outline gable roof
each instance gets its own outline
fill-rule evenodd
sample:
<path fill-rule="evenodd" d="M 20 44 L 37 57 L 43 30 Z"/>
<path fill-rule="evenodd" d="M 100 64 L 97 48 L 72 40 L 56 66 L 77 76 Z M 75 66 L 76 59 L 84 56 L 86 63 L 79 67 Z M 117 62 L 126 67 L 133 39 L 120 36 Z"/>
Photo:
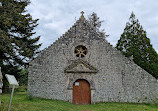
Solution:
<path fill-rule="evenodd" d="M 74 38 L 83 39 L 81 38 L 92 39 L 90 40 L 95 39 L 100 39 L 104 41 L 106 39 L 99 37 L 99 36 L 95 28 L 81 15 L 81 16 L 70 28 L 66 33 L 61 36 L 54 42 L 49 46 L 41 51 L 41 53 L 39 53 L 39 55 L 31 61 L 30 60 L 30 64 L 37 58 L 42 56 L 42 54 L 47 52 L 52 47 L 56 45 L 54 44 L 57 44 L 68 43 L 69 39 L 70 38 Z"/>
<path fill-rule="evenodd" d="M 81 38 L 86 36 L 88 39 L 88 37 L 92 39 L 95 38 L 95 39 L 100 38 L 97 36 L 99 36 L 95 28 L 82 16 L 74 23 L 75 24 L 71 26 L 73 27 L 69 27 L 71 28 L 64 34 L 60 37 L 59 36 L 58 40 L 56 40 L 53 44 L 56 42 L 60 41 L 60 39 L 63 43 L 64 41 L 61 39 L 72 38 Z"/>
<path fill-rule="evenodd" d="M 38 62 L 42 60 L 41 57 L 43 58 L 49 56 L 50 52 L 50 50 L 55 49 L 53 50 L 58 50 L 58 46 L 62 46 L 62 43 L 68 44 L 69 42 L 70 44 L 70 40 L 74 40 L 73 38 L 81 39 L 81 41 L 83 37 L 86 41 L 86 38 L 90 43 L 92 39 L 99 40 L 103 43 L 101 44 L 104 44 L 107 48 L 108 46 L 108 50 L 110 50 L 114 53 L 115 53 L 119 54 L 117 55 L 124 58 L 126 62 L 131 62 L 129 61 L 135 62 L 132 59 L 132 58 L 125 57 L 121 52 L 121 51 L 118 50 L 114 47 L 104 38 L 99 37 L 99 36 L 95 28 L 91 25 L 89 23 L 86 19 L 81 16 L 71 28 L 70 26 L 70 29 L 64 34 L 60 37 L 52 44 L 48 47 L 46 48 L 42 51 L 41 52 L 34 60 L 30 61 L 30 65 L 31 65 L 33 61 L 35 65 L 37 61 L 38 66 L 39 64 L 42 65 Z M 66 73 L 67 71 L 68 73 L 73 71 L 74 69 L 72 68 L 79 68 L 79 66 L 73 67 L 73 64 L 69 66 L 65 69 Z M 96 72 L 95 68 L 93 66 L 93 68 L 91 71 L 90 68 L 92 66 L 88 66 L 88 68 L 86 72 Z M 86 67 L 86 64 L 85 64 L 81 62 L 82 66 L 85 67 Z M 79 70 L 76 72 L 83 72 L 85 71 Z M 143 69 L 142 69 L 142 70 L 146 71 Z M 59 45 L 60 43 L 61 45 Z M 135 65 L 137 65 L 136 63 Z M 78 63 L 79 65 L 79 62 Z"/>
<path fill-rule="evenodd" d="M 99 37 L 99 35 L 96 30 L 86 19 L 81 16 L 72 26 L 66 33 L 61 36 L 54 42 L 49 46 L 43 50 L 39 54 L 38 56 L 28 63 L 31 65 L 31 64 L 39 61 L 41 61 L 36 59 L 44 57 L 49 56 L 50 52 L 50 50 L 55 49 L 53 50 L 58 50 L 59 45 L 60 43 L 62 47 L 63 42 L 65 44 L 67 44 L 71 42 L 70 40 L 78 39 L 82 40 L 84 38 L 85 41 L 87 38 L 87 41 L 91 42 L 91 40 L 100 40 L 104 44 L 110 47 L 110 49 L 117 51 L 122 55 L 120 51 L 119 51 L 110 44 L 105 38 L 101 37 Z M 125 57 L 124 54 L 123 56 Z"/>

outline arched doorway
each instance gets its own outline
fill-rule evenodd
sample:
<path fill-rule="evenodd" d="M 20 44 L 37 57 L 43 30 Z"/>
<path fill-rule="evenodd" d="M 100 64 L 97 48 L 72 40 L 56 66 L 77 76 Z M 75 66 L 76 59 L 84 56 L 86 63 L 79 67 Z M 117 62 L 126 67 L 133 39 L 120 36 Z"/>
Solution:
<path fill-rule="evenodd" d="M 82 105 L 91 104 L 91 93 L 90 86 L 89 82 L 83 79 L 80 79 L 76 80 L 73 84 L 73 104 L 77 104 Z"/>

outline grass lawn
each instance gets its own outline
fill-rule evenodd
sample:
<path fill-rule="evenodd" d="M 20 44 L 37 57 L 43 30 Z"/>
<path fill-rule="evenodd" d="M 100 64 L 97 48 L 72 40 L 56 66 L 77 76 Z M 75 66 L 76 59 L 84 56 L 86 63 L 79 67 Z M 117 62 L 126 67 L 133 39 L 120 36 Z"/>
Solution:
<path fill-rule="evenodd" d="M 28 99 L 27 97 L 27 93 L 25 92 L 18 92 L 14 93 L 11 109 L 11 111 L 158 111 L 158 105 L 141 104 L 123 103 L 101 103 L 89 105 L 75 105 L 68 102 L 67 102 L 52 100 L 43 99 L 35 98 Z M 0 100 L 2 101 L 0 108 L 0 111 L 7 111 L 7 109 L 10 97 L 10 94 L 4 94 L 0 96 Z"/>

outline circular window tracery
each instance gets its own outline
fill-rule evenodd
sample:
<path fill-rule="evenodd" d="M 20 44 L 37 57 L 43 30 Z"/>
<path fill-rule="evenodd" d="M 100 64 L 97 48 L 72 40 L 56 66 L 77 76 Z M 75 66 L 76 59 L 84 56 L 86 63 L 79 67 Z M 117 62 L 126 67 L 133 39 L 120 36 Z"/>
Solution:
<path fill-rule="evenodd" d="M 86 56 L 87 54 L 87 48 L 84 46 L 80 45 L 76 47 L 74 52 L 76 55 L 76 57 L 81 57 L 82 58 Z"/>

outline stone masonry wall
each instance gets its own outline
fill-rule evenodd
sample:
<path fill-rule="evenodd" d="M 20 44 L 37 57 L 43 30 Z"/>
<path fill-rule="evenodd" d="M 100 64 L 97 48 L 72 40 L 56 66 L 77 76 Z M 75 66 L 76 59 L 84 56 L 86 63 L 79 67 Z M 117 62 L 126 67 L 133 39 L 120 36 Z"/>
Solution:
<path fill-rule="evenodd" d="M 91 103 L 106 101 L 113 102 L 133 102 L 137 103 L 146 102 L 151 102 L 155 101 L 158 97 L 158 84 L 157 80 L 148 73 L 135 64 L 132 59 L 127 58 L 122 55 L 120 51 L 111 46 L 107 41 L 102 38 L 99 38 L 96 32 L 87 22 L 87 21 L 80 18 L 67 32 L 50 46 L 43 51 L 37 58 L 30 63 L 28 79 L 28 95 L 44 98 L 61 100 L 73 102 L 72 101 L 73 90 L 71 86 L 73 82 L 78 79 L 86 79 L 90 83 L 91 87 Z M 87 55 L 82 59 L 87 62 L 99 71 L 96 73 L 65 73 L 64 71 L 67 66 L 71 65 L 74 61 L 79 58 L 75 56 L 74 49 L 77 45 L 82 45 L 86 47 L 88 51 Z"/>
<path fill-rule="evenodd" d="M 131 60 L 125 57 L 118 51 L 116 49 L 109 45 L 104 41 L 105 42 L 97 41 L 93 41 L 93 45 L 90 45 L 95 49 L 93 53 L 95 53 L 92 60 L 98 66 L 96 66 L 99 71 L 99 73 L 95 75 L 96 80 L 95 81 L 96 89 L 94 94 L 92 98 L 93 98 L 93 102 L 107 101 L 112 102 L 133 102 L 137 103 L 142 102 L 151 102 L 155 101 L 158 97 L 158 85 L 157 80 L 148 73 L 138 66 Z"/>

